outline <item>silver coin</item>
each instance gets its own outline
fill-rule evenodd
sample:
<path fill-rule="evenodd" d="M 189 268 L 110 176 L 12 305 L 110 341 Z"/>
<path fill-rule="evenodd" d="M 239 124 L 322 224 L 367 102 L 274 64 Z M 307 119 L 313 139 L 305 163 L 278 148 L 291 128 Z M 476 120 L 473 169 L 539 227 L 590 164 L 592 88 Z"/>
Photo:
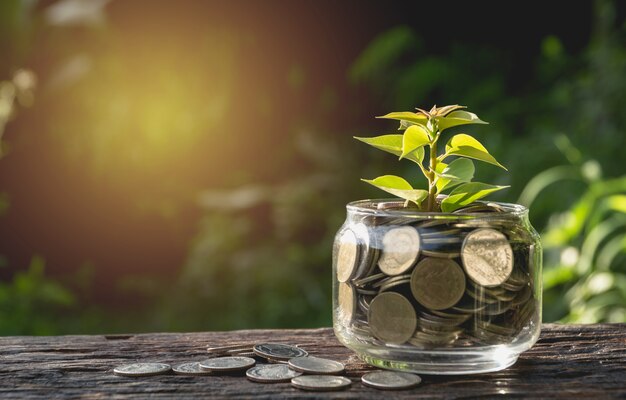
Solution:
<path fill-rule="evenodd" d="M 417 264 L 411 275 L 411 290 L 416 300 L 425 307 L 432 310 L 441 310 L 449 308 L 457 304 L 464 294 L 466 285 L 464 273 L 460 266 L 454 261 L 449 259 L 433 258 L 425 258 Z"/>
<path fill-rule="evenodd" d="M 372 248 L 372 238 L 369 230 L 364 223 L 358 223 L 352 227 L 353 231 L 357 238 L 360 248 L 360 252 L 358 266 L 356 269 L 355 278 L 359 278 L 370 275 L 370 273 L 374 266 L 374 262 L 378 259 L 379 252 L 375 249 Z"/>
<path fill-rule="evenodd" d="M 133 363 L 116 367 L 113 371 L 116 375 L 125 376 L 148 376 L 164 374 L 171 370 L 171 366 L 167 364 L 161 363 Z"/>
<path fill-rule="evenodd" d="M 182 375 L 211 375 L 211 371 L 206 370 L 201 368 L 199 362 L 187 362 L 189 363 L 184 363 L 173 367 L 172 370 L 174 373 Z"/>
<path fill-rule="evenodd" d="M 291 369 L 285 364 L 265 364 L 256 366 L 247 370 L 246 374 L 247 378 L 255 382 L 268 383 L 288 382 L 293 378 L 302 375 L 302 373 Z"/>
<path fill-rule="evenodd" d="M 214 372 L 227 372 L 240 371 L 245 370 L 255 365 L 256 361 L 252 358 L 248 357 L 237 356 L 225 357 L 211 358 L 200 362 L 200 368 Z"/>
<path fill-rule="evenodd" d="M 233 355 L 245 357 L 255 357 L 257 356 L 254 352 L 250 351 L 241 351 L 243 352 L 238 352 L 230 355 Z"/>
<path fill-rule="evenodd" d="M 363 286 L 369 283 L 386 278 L 388 276 L 383 273 L 379 273 L 377 274 L 371 275 L 358 280 L 354 281 L 355 286 Z"/>
<path fill-rule="evenodd" d="M 419 256 L 420 246 L 420 236 L 415 228 L 407 226 L 387 230 L 382 239 L 382 244 L 383 248 L 382 255 L 378 261 L 378 264 L 381 271 L 388 275 L 398 275 L 408 270 L 415 262 Z"/>
<path fill-rule="evenodd" d="M 512 248 L 508 240 L 504 234 L 494 229 L 488 228 L 484 229 L 477 229 L 467 235 L 463 243 L 461 254 L 463 265 L 468 276 L 475 282 L 482 286 L 491 287 L 500 285 L 506 281 L 512 273 L 514 261 Z"/>
<path fill-rule="evenodd" d="M 393 292 L 385 292 L 375 297 L 370 304 L 368 312 L 368 321 L 371 329 L 375 337 L 389 344 L 401 344 L 405 342 L 412 336 L 416 329 L 417 325 L 417 318 L 415 310 L 410 301 L 400 294 Z"/>
<path fill-rule="evenodd" d="M 337 296 L 338 305 L 337 312 L 339 321 L 346 325 L 350 323 L 354 316 L 355 311 L 357 302 L 356 297 L 355 291 L 353 290 L 352 286 L 346 283 L 341 283 L 340 281 L 338 289 L 338 298 Z"/>
<path fill-rule="evenodd" d="M 291 381 L 292 386 L 300 389 L 312 391 L 327 391 L 340 390 L 349 387 L 352 383 L 350 379 L 340 376 L 316 375 L 306 375 L 293 378 Z"/>
<path fill-rule="evenodd" d="M 421 382 L 421 378 L 417 375 L 411 373 L 387 371 L 373 371 L 362 376 L 362 382 L 364 385 L 379 389 L 391 390 L 406 389 L 416 386 Z"/>
<path fill-rule="evenodd" d="M 343 372 L 345 367 L 342 363 L 332 360 L 310 356 L 303 357 L 297 357 L 289 360 L 289 367 L 297 371 L 307 373 L 324 375 L 329 374 L 338 374 Z"/>
<path fill-rule="evenodd" d="M 298 347 L 290 345 L 285 344 L 273 343 L 260 343 L 262 344 L 257 344 L 253 347 L 253 351 L 259 356 L 270 359 L 277 360 L 287 361 L 292 358 L 306 356 L 309 354 L 306 351 Z"/>
<path fill-rule="evenodd" d="M 344 231 L 339 240 L 336 255 L 336 266 L 337 280 L 340 282 L 346 282 L 354 275 L 359 257 L 360 248 L 357 242 L 357 238 L 354 232 L 348 229 Z"/>

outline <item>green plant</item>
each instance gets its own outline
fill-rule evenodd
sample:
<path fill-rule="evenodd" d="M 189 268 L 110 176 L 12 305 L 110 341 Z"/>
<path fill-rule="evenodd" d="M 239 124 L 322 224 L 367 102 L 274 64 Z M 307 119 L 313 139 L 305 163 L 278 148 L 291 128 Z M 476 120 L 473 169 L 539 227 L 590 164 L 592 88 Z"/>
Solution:
<path fill-rule="evenodd" d="M 546 230 L 542 233 L 546 265 L 543 276 L 544 298 L 551 306 L 544 309 L 544 320 L 573 323 L 623 322 L 626 318 L 626 270 L 623 265 L 626 258 L 626 176 L 607 179 L 601 177 L 601 168 L 597 161 L 590 160 L 580 165 L 565 165 L 551 168 L 538 175 L 529 182 L 520 199 L 520 203 L 529 205 L 539 196 L 545 196 L 552 185 L 559 185 L 556 189 L 562 191 L 568 181 L 577 181 L 586 185 L 585 190 L 575 203 L 552 216 Z"/>
<path fill-rule="evenodd" d="M 447 129 L 468 124 L 487 124 L 475 114 L 464 110 L 464 106 L 450 105 L 442 107 L 433 106 L 429 112 L 418 108 L 418 112 L 393 112 L 378 118 L 400 120 L 400 130 L 404 130 L 404 134 L 391 134 L 370 138 L 356 137 L 354 138 L 379 149 L 410 160 L 417 164 L 428 182 L 428 190 L 416 189 L 404 178 L 393 175 L 384 175 L 371 180 L 362 180 L 380 189 L 406 200 L 406 207 L 412 202 L 421 210 L 451 212 L 467 205 L 494 192 L 507 187 L 476 182 L 472 182 L 475 170 L 472 159 L 482 161 L 505 169 L 487 150 L 478 140 L 464 133 L 454 135 L 447 143 L 443 152 L 439 155 L 438 144 L 442 132 Z M 450 191 L 448 196 L 438 203 L 437 196 L 445 191 Z M 444 162 L 451 156 L 459 157 L 448 164 Z M 430 157 L 425 167 L 424 163 L 426 149 Z"/>

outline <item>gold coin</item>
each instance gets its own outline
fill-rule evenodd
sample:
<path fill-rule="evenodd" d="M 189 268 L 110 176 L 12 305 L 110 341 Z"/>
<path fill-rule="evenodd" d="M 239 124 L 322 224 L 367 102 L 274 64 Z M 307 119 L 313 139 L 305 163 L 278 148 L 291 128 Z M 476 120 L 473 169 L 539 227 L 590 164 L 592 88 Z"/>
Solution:
<path fill-rule="evenodd" d="M 449 308 L 455 305 L 462 297 L 465 291 L 466 282 L 464 273 L 460 266 L 453 260 L 441 258 L 426 258 L 417 264 L 412 273 L 410 282 L 411 290 L 416 300 L 422 305 L 431 310 L 441 310 Z"/>
<path fill-rule="evenodd" d="M 337 251 L 336 262 L 337 279 L 341 282 L 345 282 L 348 281 L 355 271 L 358 259 L 359 249 L 356 236 L 352 230 L 346 230 L 340 237 Z"/>
<path fill-rule="evenodd" d="M 387 343 L 398 344 L 404 343 L 413 336 L 417 326 L 417 318 L 415 310 L 412 304 L 406 298 L 399 294 L 394 292 L 385 292 L 375 297 L 370 304 L 368 315 L 368 321 L 371 329 L 375 337 Z"/>
<path fill-rule="evenodd" d="M 393 228 L 385 233 L 382 240 L 382 254 L 378 262 L 381 271 L 388 275 L 398 275 L 408 270 L 414 264 L 418 257 L 420 249 L 420 236 L 415 228 L 408 226 Z"/>
<path fill-rule="evenodd" d="M 478 229 L 468 234 L 463 243 L 461 253 L 461 257 L 464 268 L 470 279 L 480 285 L 488 287 L 498 286 L 506 281 L 509 277 L 513 269 L 513 251 L 505 235 L 499 231 L 489 228 Z"/>
<path fill-rule="evenodd" d="M 344 283 L 340 282 L 338 289 L 338 316 L 339 320 L 345 324 L 349 324 L 352 320 L 355 312 L 356 304 L 355 294 L 353 289 L 351 285 Z"/>

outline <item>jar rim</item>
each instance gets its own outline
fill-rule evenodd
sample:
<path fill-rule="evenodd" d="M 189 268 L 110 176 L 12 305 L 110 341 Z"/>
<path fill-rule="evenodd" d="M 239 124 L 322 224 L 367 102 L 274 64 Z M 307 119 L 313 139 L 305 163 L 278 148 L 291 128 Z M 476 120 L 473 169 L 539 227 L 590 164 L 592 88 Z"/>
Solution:
<path fill-rule="evenodd" d="M 484 213 L 486 212 L 463 213 L 441 212 L 433 212 L 404 209 L 379 209 L 378 205 L 384 203 L 396 203 L 401 206 L 405 201 L 399 198 L 385 198 L 381 199 L 364 199 L 351 202 L 346 205 L 347 212 L 365 215 L 388 217 L 397 217 L 427 219 L 452 219 L 479 218 L 483 219 L 508 217 L 513 218 L 523 218 L 528 216 L 528 208 L 520 204 L 489 201 L 477 201 L 474 203 L 485 204 L 487 205 L 492 204 L 496 205 L 503 210 L 502 212 Z"/>

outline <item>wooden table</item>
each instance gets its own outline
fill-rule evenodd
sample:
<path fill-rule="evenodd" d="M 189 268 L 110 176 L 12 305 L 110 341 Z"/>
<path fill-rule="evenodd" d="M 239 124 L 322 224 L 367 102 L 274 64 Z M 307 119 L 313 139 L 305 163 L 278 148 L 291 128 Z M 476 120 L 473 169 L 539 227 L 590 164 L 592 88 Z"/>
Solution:
<path fill-rule="evenodd" d="M 423 383 L 414 389 L 390 392 L 367 388 L 360 383 L 360 376 L 373 368 L 363 363 L 350 351 L 339 344 L 330 328 L 299 330 L 256 330 L 196 333 L 168 333 L 101 336 L 9 337 L 0 338 L 0 399 L 55 398 L 193 398 L 220 397 L 266 399 L 291 398 L 401 398 L 405 399 L 503 398 L 626 398 L 626 324 L 590 325 L 558 325 L 546 324 L 543 329 L 540 341 L 530 350 L 522 355 L 515 365 L 504 371 L 479 375 L 453 376 L 422 376 Z M 241 376 L 205 376 L 195 377 L 168 375 L 138 378 L 119 377 L 112 373 L 112 368 L 121 364 L 138 361 L 164 362 L 172 364 L 205 359 L 207 345 L 224 345 L 230 343 L 264 341 L 281 342 L 301 345 L 311 353 L 344 362 L 347 366 L 347 376 L 354 381 L 352 387 L 345 391 L 324 393 L 306 392 L 291 387 L 289 383 L 273 384 L 254 383 Z"/>

